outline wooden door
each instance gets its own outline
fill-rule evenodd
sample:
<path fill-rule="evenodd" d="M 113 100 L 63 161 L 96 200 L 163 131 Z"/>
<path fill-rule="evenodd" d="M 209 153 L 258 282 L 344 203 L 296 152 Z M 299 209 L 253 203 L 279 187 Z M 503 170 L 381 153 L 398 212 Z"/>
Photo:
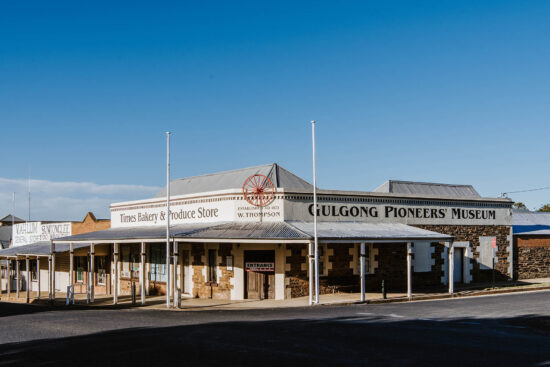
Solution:
<path fill-rule="evenodd" d="M 272 250 L 252 250 L 244 252 L 245 268 L 245 298 L 250 299 L 275 299 L 275 252 Z"/>
<path fill-rule="evenodd" d="M 263 276 L 264 276 L 263 287 L 263 299 L 274 299 L 275 297 L 275 275 L 272 273 L 264 273 Z"/>
<path fill-rule="evenodd" d="M 262 299 L 262 288 L 263 290 L 262 281 L 262 274 L 258 272 L 246 272 L 246 292 L 247 290 L 246 299 Z"/>

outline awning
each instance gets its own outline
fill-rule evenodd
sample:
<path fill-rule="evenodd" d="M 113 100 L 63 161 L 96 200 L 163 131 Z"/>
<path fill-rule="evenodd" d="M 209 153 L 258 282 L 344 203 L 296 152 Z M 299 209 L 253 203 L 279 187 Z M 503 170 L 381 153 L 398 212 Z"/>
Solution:
<path fill-rule="evenodd" d="M 112 228 L 104 230 L 85 233 L 52 240 L 56 243 L 85 242 L 92 243 L 106 243 L 114 241 L 131 240 L 147 240 L 156 239 L 163 240 L 166 236 L 166 226 L 144 226 L 142 227 L 134 227 Z M 175 225 L 170 227 L 170 236 L 174 238 L 177 234 L 181 235 L 214 226 L 220 225 L 220 223 L 206 223 L 204 224 L 189 224 Z"/>
<path fill-rule="evenodd" d="M 288 221 L 286 222 L 236 222 L 177 225 L 170 227 L 170 236 L 181 241 L 187 240 L 197 242 L 204 240 L 215 240 L 223 242 L 243 240 L 305 242 L 313 241 L 313 222 Z M 452 236 L 398 223 L 325 222 L 318 222 L 318 238 L 322 241 L 395 241 L 399 242 L 418 241 L 432 241 L 436 242 L 453 241 Z M 69 243 L 73 243 L 75 249 L 87 246 L 91 243 L 98 244 L 104 244 L 116 242 L 163 241 L 166 235 L 166 228 L 162 226 L 149 226 L 147 227 L 136 227 L 114 228 L 55 239 L 55 252 L 65 252 L 69 250 Z M 0 256 L 31 255 L 50 254 L 50 242 L 44 242 L 30 245 L 21 246 L 0 251 Z"/>
<path fill-rule="evenodd" d="M 252 240 L 256 239 L 261 240 L 310 240 L 311 236 L 303 232 L 290 224 L 286 222 L 232 222 L 183 233 L 176 233 L 175 238 L 210 239 L 231 239 L 235 240 L 240 239 Z"/>
<path fill-rule="evenodd" d="M 369 241 L 397 241 L 401 242 L 414 241 L 425 241 L 444 242 L 453 240 L 452 236 L 431 231 L 399 223 L 372 223 L 350 222 L 318 222 L 317 228 L 318 238 L 321 240 L 346 240 Z M 312 222 L 294 221 L 287 222 L 296 228 L 312 237 L 314 234 L 314 226 Z"/>

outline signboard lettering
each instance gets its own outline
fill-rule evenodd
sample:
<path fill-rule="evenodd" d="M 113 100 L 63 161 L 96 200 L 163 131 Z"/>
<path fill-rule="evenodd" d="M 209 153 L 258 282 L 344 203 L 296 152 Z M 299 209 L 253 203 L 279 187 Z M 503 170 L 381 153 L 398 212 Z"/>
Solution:
<path fill-rule="evenodd" d="M 247 262 L 245 265 L 245 270 L 251 272 L 275 272 L 275 264 L 272 262 Z"/>

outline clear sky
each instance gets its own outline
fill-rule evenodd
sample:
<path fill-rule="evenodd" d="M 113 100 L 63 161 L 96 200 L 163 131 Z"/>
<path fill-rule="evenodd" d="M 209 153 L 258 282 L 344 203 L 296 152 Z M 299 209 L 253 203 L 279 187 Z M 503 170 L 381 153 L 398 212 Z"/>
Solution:
<path fill-rule="evenodd" d="M 172 130 L 172 177 L 181 177 L 275 162 L 311 181 L 311 154 L 310 119 L 318 119 L 318 186 L 329 189 L 372 190 L 388 179 L 397 179 L 472 184 L 483 196 L 498 196 L 501 192 L 550 186 L 548 141 L 550 130 L 550 1 L 436 1 L 213 1 L 143 2 L 20 1 L 4 2 L 0 14 L 0 115 L 1 127 L 0 216 L 11 211 L 11 191 L 17 191 L 16 214 L 27 218 L 25 182 L 31 169 L 34 219 L 82 219 L 88 209 L 107 217 L 109 202 L 144 198 L 153 195 L 165 181 L 165 130 Z M 550 190 L 512 196 L 534 209 L 550 201 Z"/>

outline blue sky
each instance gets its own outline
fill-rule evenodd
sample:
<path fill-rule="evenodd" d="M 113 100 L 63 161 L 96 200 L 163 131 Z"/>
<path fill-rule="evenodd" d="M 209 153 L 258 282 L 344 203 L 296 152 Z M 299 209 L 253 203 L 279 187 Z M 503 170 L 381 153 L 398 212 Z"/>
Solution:
<path fill-rule="evenodd" d="M 11 211 L 11 191 L 17 191 L 17 214 L 26 218 L 25 183 L 30 168 L 32 178 L 34 219 L 80 219 L 89 209 L 107 217 L 109 202 L 149 197 L 164 183 L 165 130 L 172 130 L 172 166 L 174 178 L 276 162 L 310 181 L 311 177 L 310 119 L 318 120 L 318 183 L 321 188 L 371 190 L 388 179 L 397 179 L 472 184 L 484 196 L 496 196 L 505 191 L 550 186 L 548 159 L 550 76 L 550 3 L 543 1 L 427 1 L 179 2 L 18 2 L 5 3 L 0 14 L 0 114 L 3 158 L 0 175 L 0 203 L 5 213 Z M 532 209 L 550 201 L 550 190 L 513 195 Z"/>

